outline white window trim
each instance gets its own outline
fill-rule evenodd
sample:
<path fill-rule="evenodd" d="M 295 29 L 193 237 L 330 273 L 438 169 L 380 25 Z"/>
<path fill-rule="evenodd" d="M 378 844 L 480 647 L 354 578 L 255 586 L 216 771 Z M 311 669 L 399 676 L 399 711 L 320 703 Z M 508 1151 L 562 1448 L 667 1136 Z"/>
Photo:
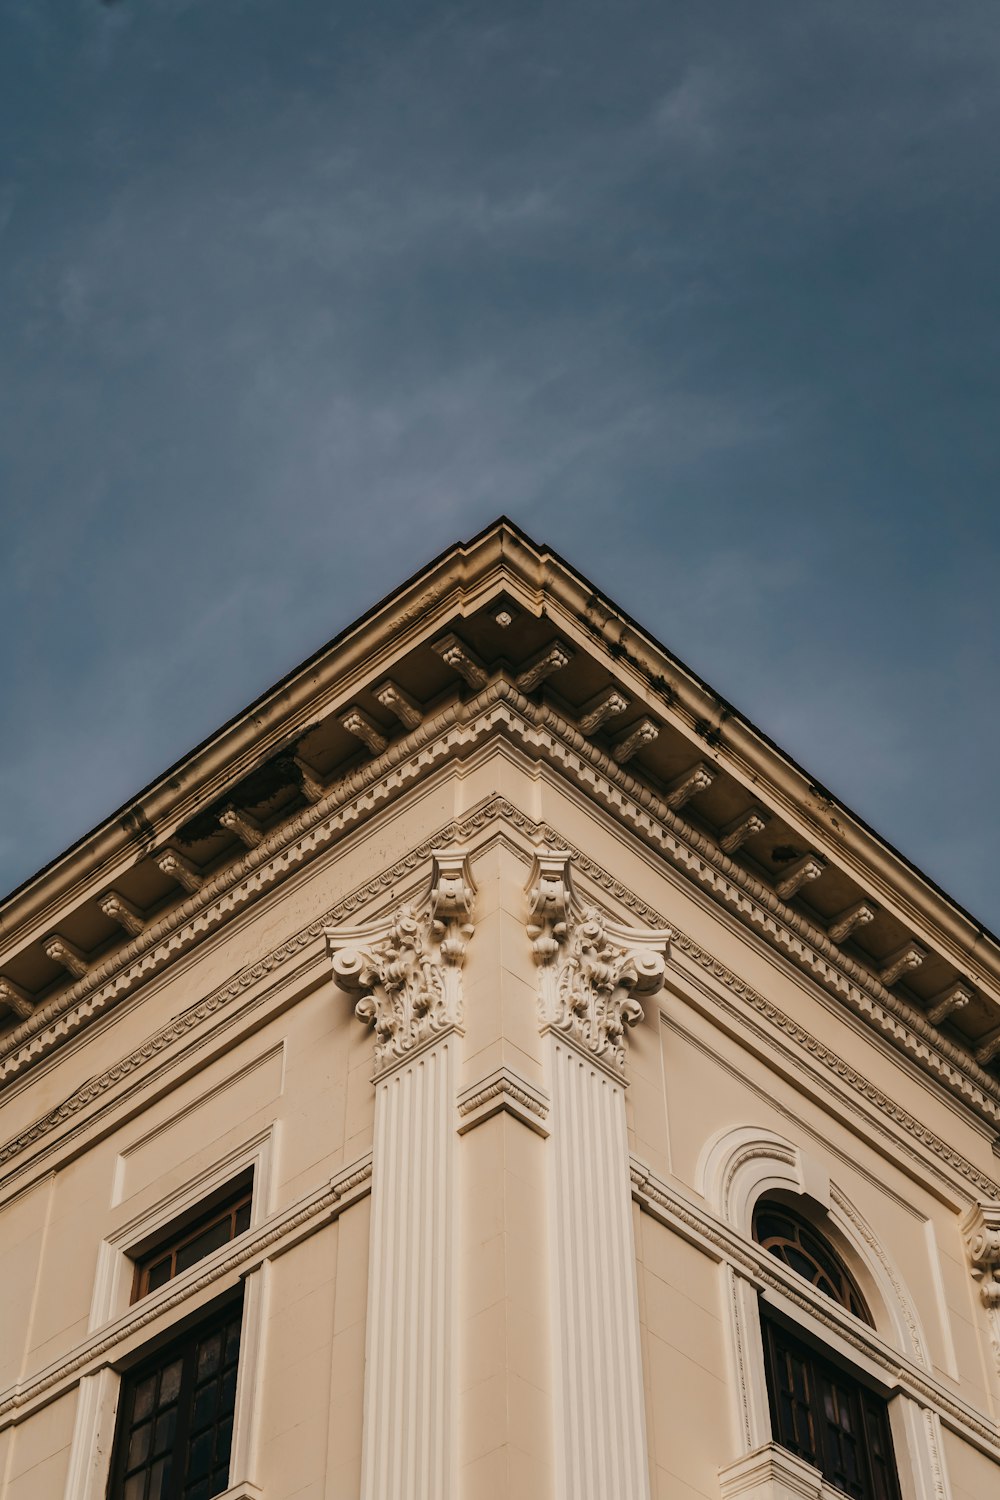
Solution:
<path fill-rule="evenodd" d="M 172 1222 L 247 1169 L 253 1168 L 254 1180 L 250 1228 L 258 1227 L 266 1219 L 270 1210 L 275 1128 L 272 1124 L 175 1190 L 124 1223 L 103 1241 L 100 1247 L 88 1331 L 92 1333 L 125 1313 L 129 1307 L 134 1263 L 132 1256 L 135 1249 L 167 1229 Z"/>
<path fill-rule="evenodd" d="M 274 1131 L 273 1124 L 118 1228 L 101 1244 L 90 1319 L 90 1333 L 127 1312 L 135 1264 L 129 1254 L 232 1178 L 252 1167 L 254 1172 L 251 1229 L 262 1224 L 270 1212 L 273 1181 Z M 229 1487 L 218 1500 L 262 1500 L 262 1492 L 255 1482 L 259 1404 L 254 1398 L 266 1312 L 269 1263 L 265 1261 L 245 1276 Z M 109 1364 L 80 1379 L 64 1500 L 106 1500 L 121 1383 L 120 1372 Z M 159 1291 L 173 1294 L 186 1277 L 195 1282 L 214 1259 L 211 1255 Z M 229 1244 L 213 1254 L 224 1258 Z M 149 1306 L 154 1307 L 158 1293 L 151 1293 Z"/>
<path fill-rule="evenodd" d="M 945 1465 L 940 1418 L 902 1390 L 889 1391 L 877 1359 L 869 1366 L 866 1356 L 802 1308 L 799 1280 L 789 1271 L 789 1291 L 800 1295 L 786 1298 L 734 1264 L 724 1264 L 727 1339 L 735 1402 L 734 1423 L 742 1452 L 719 1472 L 723 1500 L 785 1500 L 793 1496 L 815 1494 L 819 1500 L 834 1492 L 821 1481 L 819 1490 L 809 1489 L 811 1466 L 798 1464 L 793 1477 L 772 1435 L 760 1318 L 760 1298 L 787 1313 L 793 1322 L 811 1332 L 875 1380 L 889 1398 L 888 1409 L 902 1500 L 950 1500 L 951 1490 Z M 724 1133 L 714 1142 L 704 1157 L 699 1183 L 717 1213 L 741 1234 L 750 1237 L 753 1204 L 760 1195 L 781 1188 L 804 1196 L 825 1209 L 876 1289 L 892 1329 L 871 1330 L 872 1340 L 897 1344 L 911 1359 L 917 1351 L 926 1362 L 926 1345 L 901 1279 L 865 1225 L 861 1244 L 861 1221 L 837 1211 L 845 1200 L 820 1164 L 806 1158 L 799 1148 L 769 1131 L 743 1129 Z M 851 1319 L 854 1334 L 864 1339 L 865 1325 Z"/>

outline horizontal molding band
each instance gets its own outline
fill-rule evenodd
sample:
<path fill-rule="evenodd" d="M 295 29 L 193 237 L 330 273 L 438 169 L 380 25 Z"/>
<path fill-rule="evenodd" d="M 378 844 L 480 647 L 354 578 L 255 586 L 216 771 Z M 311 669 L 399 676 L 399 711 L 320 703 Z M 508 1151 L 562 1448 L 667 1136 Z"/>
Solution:
<path fill-rule="evenodd" d="M 18 1074 L 220 926 L 232 914 L 307 862 L 436 768 L 498 731 L 519 745 L 524 752 L 553 766 L 764 940 L 843 1003 L 993 1127 L 1000 1127 L 1000 1084 L 968 1054 L 936 1030 L 919 1012 L 888 990 L 875 975 L 837 948 L 819 927 L 794 911 L 667 805 L 666 801 L 589 741 L 550 705 L 536 705 L 500 676 L 468 702 L 450 704 L 346 778 L 316 804 L 297 813 L 162 920 L 125 945 L 120 952 L 46 1004 L 0 1042 L 0 1084 Z M 989 982 L 962 955 L 962 966 L 981 987 Z"/>
<path fill-rule="evenodd" d="M 274 1259 L 372 1192 L 372 1158 L 370 1152 L 333 1177 L 329 1183 L 276 1214 L 176 1280 L 137 1303 L 113 1323 L 94 1332 L 61 1359 L 0 1394 L 0 1431 L 56 1398 L 85 1375 L 112 1361 L 117 1351 L 145 1327 L 235 1272 L 245 1276 L 266 1260 Z"/>
<path fill-rule="evenodd" d="M 53 1109 L 0 1146 L 0 1168 L 74 1120 L 133 1074 L 140 1085 L 143 1070 L 157 1057 L 239 1001 L 243 995 L 268 977 L 301 962 L 311 944 L 317 948 L 317 962 L 324 927 L 340 923 L 388 892 L 425 863 L 435 848 L 469 843 L 495 824 L 508 824 L 534 846 L 544 844 L 569 850 L 576 868 L 646 925 L 663 926 L 665 918 L 550 825 L 532 820 L 502 796 L 488 797 L 461 820 L 442 826 L 379 875 L 347 895 L 341 901 L 158 1030 L 132 1052 L 70 1094 Z M 673 943 L 686 957 L 786 1035 L 831 1075 L 831 1080 L 863 1098 L 897 1128 L 971 1185 L 977 1196 L 1000 1198 L 1000 1185 L 883 1092 L 866 1077 L 672 924 Z"/>
<path fill-rule="evenodd" d="M 641 1209 L 707 1252 L 715 1261 L 726 1263 L 749 1278 L 759 1287 L 776 1291 L 882 1369 L 889 1383 L 900 1386 L 908 1395 L 938 1413 L 942 1421 L 995 1461 L 1000 1463 L 1000 1429 L 934 1378 L 929 1370 L 890 1345 L 875 1332 L 860 1336 L 845 1310 L 784 1267 L 774 1256 L 743 1236 L 703 1206 L 681 1194 L 634 1155 L 630 1159 L 633 1198 Z"/>

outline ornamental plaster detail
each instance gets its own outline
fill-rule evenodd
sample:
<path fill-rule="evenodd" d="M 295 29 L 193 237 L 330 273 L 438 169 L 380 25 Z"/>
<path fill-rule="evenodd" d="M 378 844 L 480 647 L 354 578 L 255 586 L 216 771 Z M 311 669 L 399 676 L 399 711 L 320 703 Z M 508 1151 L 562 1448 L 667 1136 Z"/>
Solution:
<path fill-rule="evenodd" d="M 0 1040 L 0 1083 L 20 1073 L 220 925 L 234 911 L 288 875 L 431 769 L 468 750 L 483 733 L 502 732 L 529 754 L 566 773 L 639 838 L 721 904 L 991 1124 L 1000 1123 L 1000 1085 L 977 1062 L 965 1049 L 940 1033 L 910 1003 L 886 989 L 868 969 L 843 952 L 807 917 L 786 907 L 767 886 L 722 854 L 717 844 L 670 810 L 657 793 L 616 764 L 616 754 L 601 751 L 551 706 L 532 703 L 500 677 L 467 703 L 453 703 L 389 746 L 385 753 L 337 781 L 319 803 L 295 813 L 219 874 L 206 880 L 171 849 L 153 854 L 157 863 L 192 892 L 192 896 L 61 993 L 28 1011 L 21 1007 L 22 1022 Z"/>
<path fill-rule="evenodd" d="M 529 918 L 527 929 L 539 975 L 539 1017 L 542 1027 L 560 1031 L 621 1075 L 625 1066 L 624 1028 L 634 1026 L 644 1017 L 637 996 L 654 996 L 662 986 L 671 931 L 667 927 L 635 929 L 616 923 L 597 907 L 584 905 L 574 893 L 569 852 L 537 853 L 528 884 Z"/>
<path fill-rule="evenodd" d="M 989 1315 L 992 1349 L 1000 1372 L 1000 1201 L 978 1203 L 967 1215 L 963 1225 L 973 1279 L 979 1284 L 980 1298 Z"/>
<path fill-rule="evenodd" d="M 324 929 L 335 982 L 346 993 L 356 995 L 355 1013 L 360 1021 L 373 1026 L 376 1038 L 376 1071 L 380 1073 L 435 1036 L 462 1024 L 461 971 L 473 929 L 471 919 L 475 889 L 465 852 L 436 850 L 433 854 L 430 893 L 422 910 L 404 903 L 386 918 L 354 927 L 335 927 Z"/>
<path fill-rule="evenodd" d="M 576 868 L 647 925 L 661 925 L 663 917 L 548 824 L 534 822 L 501 795 L 488 798 L 459 822 L 446 824 L 370 881 L 352 891 L 328 911 L 233 976 L 159 1030 L 101 1074 L 95 1076 L 14 1137 L 0 1145 L 0 1167 L 10 1162 L 92 1105 L 155 1058 L 226 1009 L 259 982 L 293 962 L 323 933 L 326 926 L 351 916 L 407 878 L 440 847 L 467 843 L 495 821 L 507 822 L 531 842 L 568 849 Z M 1000 1186 L 848 1064 L 680 930 L 673 927 L 672 946 L 803 1049 L 842 1084 L 861 1097 L 986 1198 L 1000 1197 Z M 77 1029 L 69 1015 L 59 1022 L 60 1035 L 70 1035 Z"/>

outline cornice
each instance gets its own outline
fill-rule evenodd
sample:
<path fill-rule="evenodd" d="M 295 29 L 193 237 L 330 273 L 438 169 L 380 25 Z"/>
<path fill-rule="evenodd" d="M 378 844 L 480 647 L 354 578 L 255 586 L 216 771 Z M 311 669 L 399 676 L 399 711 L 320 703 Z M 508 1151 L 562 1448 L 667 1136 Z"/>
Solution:
<path fill-rule="evenodd" d="M 666 926 L 664 917 L 549 824 L 531 819 L 502 796 L 492 796 L 461 819 L 442 826 L 381 873 L 358 888 L 151 1035 L 139 1047 L 78 1088 L 53 1109 L 0 1146 L 0 1169 L 76 1118 L 132 1076 L 140 1077 L 148 1064 L 226 1010 L 260 982 L 299 961 L 312 944 L 318 969 L 325 928 L 342 922 L 398 888 L 441 847 L 470 844 L 493 823 L 506 824 L 517 830 L 530 846 L 566 849 L 579 873 L 651 929 Z M 853 1092 L 985 1198 L 1000 1198 L 1000 1185 L 874 1085 L 870 1080 L 673 925 L 671 943 L 687 958 L 782 1033 L 829 1073 L 837 1086 Z"/>
<path fill-rule="evenodd" d="M 237 910 L 248 904 L 449 759 L 464 754 L 492 733 L 502 733 L 531 757 L 552 765 L 792 963 L 836 997 L 990 1125 L 1000 1126 L 1000 1083 L 847 954 L 841 952 L 818 926 L 799 914 L 668 806 L 667 801 L 596 747 L 553 707 L 531 703 L 502 674 L 467 702 L 448 705 L 335 786 L 321 800 L 295 814 L 160 921 L 153 924 L 0 1040 L 0 1083 L 10 1079 L 207 936 Z"/>

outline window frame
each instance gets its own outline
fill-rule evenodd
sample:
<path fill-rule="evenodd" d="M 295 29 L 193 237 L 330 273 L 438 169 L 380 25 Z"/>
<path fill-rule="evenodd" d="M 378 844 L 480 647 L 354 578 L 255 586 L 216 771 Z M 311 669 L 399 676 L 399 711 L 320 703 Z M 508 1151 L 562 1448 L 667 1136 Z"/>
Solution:
<path fill-rule="evenodd" d="M 130 1256 L 134 1266 L 130 1306 L 166 1286 L 250 1229 L 253 1224 L 253 1202 L 255 1195 L 254 1169 L 250 1167 L 210 1196 L 208 1201 L 189 1210 L 164 1228 L 162 1234 L 147 1248 Z M 230 1234 L 180 1270 L 176 1268 L 178 1256 L 201 1236 L 217 1225 L 229 1218 Z M 171 1263 L 170 1274 L 152 1288 L 149 1284 L 150 1276 L 169 1255 Z M 248 1209 L 245 1223 L 239 1228 L 241 1210 Z"/>
<path fill-rule="evenodd" d="M 239 1348 L 235 1368 L 230 1444 L 223 1489 L 214 1491 L 217 1497 L 230 1491 L 236 1451 L 240 1385 L 249 1352 L 245 1349 L 246 1309 L 244 1290 L 242 1285 L 200 1311 L 197 1318 L 185 1321 L 182 1331 L 171 1330 L 167 1336 L 140 1351 L 121 1372 L 107 1483 L 107 1500 L 124 1500 L 129 1444 L 135 1425 L 128 1403 L 134 1396 L 138 1383 L 179 1359 L 183 1362 L 176 1407 L 178 1420 L 170 1451 L 183 1457 L 190 1431 L 195 1399 L 195 1352 L 201 1342 L 236 1322 L 239 1330 Z M 162 1500 L 182 1500 L 184 1469 L 179 1466 Z"/>
<path fill-rule="evenodd" d="M 902 1500 L 901 1478 L 892 1428 L 890 1402 L 882 1392 L 860 1376 L 857 1369 L 836 1357 L 836 1353 L 789 1318 L 774 1315 L 773 1309 L 761 1305 L 761 1335 L 772 1439 L 780 1448 L 816 1469 L 822 1475 L 823 1483 L 838 1494 L 852 1495 L 836 1484 L 829 1415 L 822 1408 L 825 1399 L 824 1384 L 836 1384 L 846 1392 L 855 1426 L 864 1491 L 856 1500 Z M 807 1452 L 784 1432 L 778 1394 L 779 1356 L 786 1351 L 799 1357 L 808 1368 L 812 1384 L 811 1399 L 804 1409 L 809 1413 L 812 1443 Z M 876 1465 L 880 1459 L 887 1477 L 880 1493 Z"/>

